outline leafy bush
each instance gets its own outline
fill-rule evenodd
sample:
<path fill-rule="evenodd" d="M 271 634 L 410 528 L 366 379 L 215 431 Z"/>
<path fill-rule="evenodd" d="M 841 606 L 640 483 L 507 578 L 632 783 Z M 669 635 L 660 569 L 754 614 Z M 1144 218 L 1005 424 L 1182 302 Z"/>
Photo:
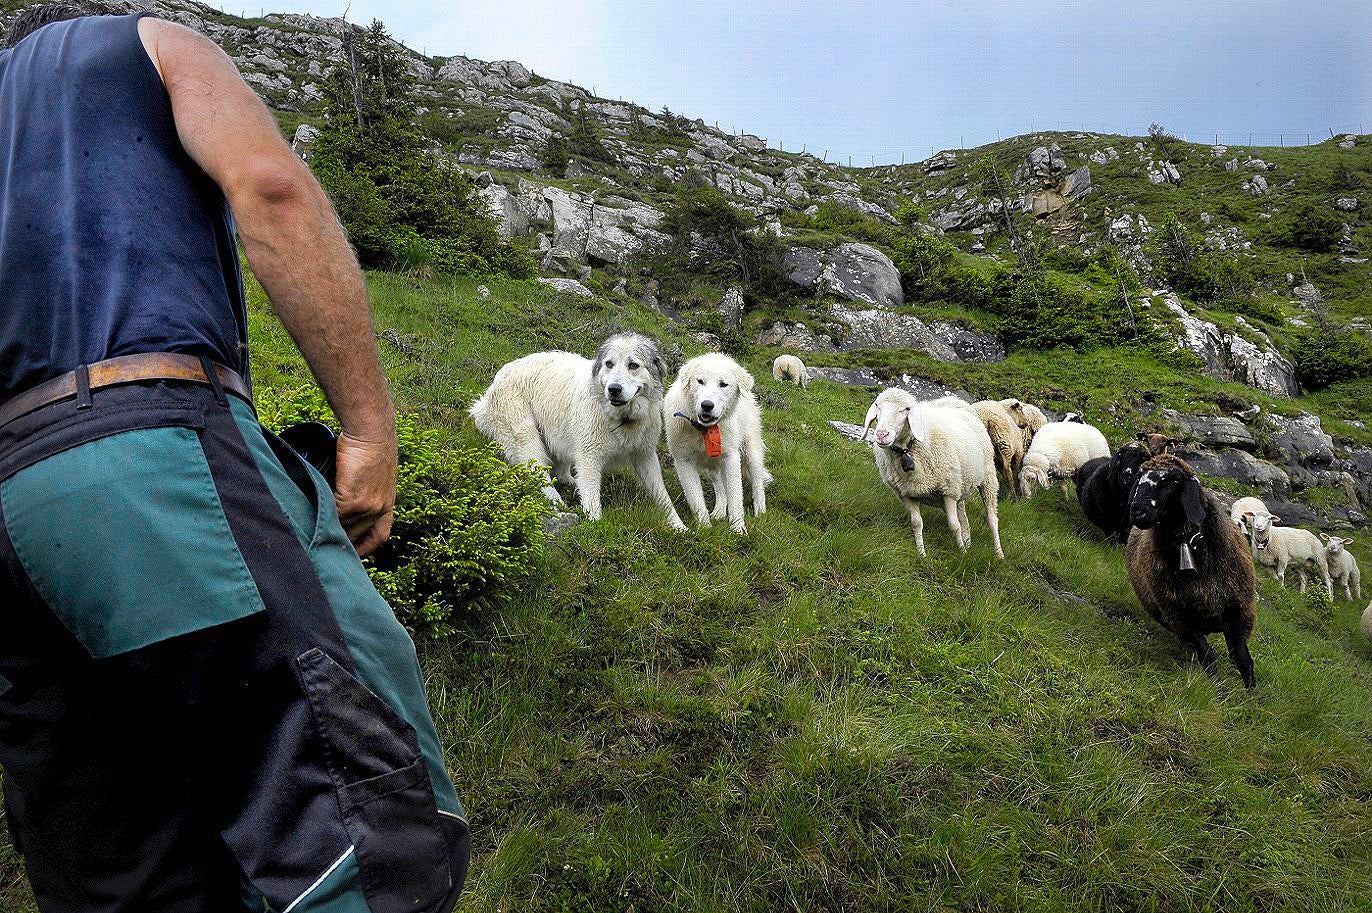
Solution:
<path fill-rule="evenodd" d="M 1326 252 L 1335 248 L 1343 237 L 1343 222 L 1331 208 L 1308 202 L 1302 202 L 1292 207 L 1278 219 L 1273 227 L 1272 238 L 1275 243 L 1311 252 Z"/>
<path fill-rule="evenodd" d="M 1033 349 L 1049 349 L 1061 346 L 1084 350 L 1106 345 L 1115 345 L 1137 339 L 1140 331 L 1129 309 L 1119 297 L 1108 292 L 1085 287 L 1078 280 L 1029 264 L 997 275 L 985 307 L 998 317 L 1000 334 L 1007 345 Z"/>
<path fill-rule="evenodd" d="M 1372 341 L 1357 331 L 1329 326 L 1310 328 L 1298 339 L 1293 351 L 1297 379 L 1302 386 L 1311 391 L 1323 389 L 1335 383 L 1372 377 Z"/>
<path fill-rule="evenodd" d="M 614 163 L 614 157 L 602 142 L 599 131 L 593 119 L 588 118 L 583 104 L 574 111 L 567 112 L 572 123 L 572 129 L 566 133 L 552 133 L 540 153 L 540 160 L 547 169 L 559 175 L 563 172 L 571 158 L 575 157 L 608 163 Z"/>
<path fill-rule="evenodd" d="M 723 284 L 738 283 L 749 300 L 773 299 L 787 291 L 786 282 L 780 268 L 782 251 L 778 240 L 768 232 L 755 230 L 758 221 L 752 215 L 733 206 L 726 195 L 712 185 L 699 182 L 680 185 L 664 219 L 664 228 L 673 238 L 673 243 L 660 253 L 652 273 L 659 276 L 664 285 L 678 290 L 695 277 L 704 276 Z"/>
<path fill-rule="evenodd" d="M 1168 215 L 1149 243 L 1148 254 L 1160 279 L 1181 293 L 1200 303 L 1211 304 L 1231 310 L 1271 319 L 1272 311 L 1258 302 L 1259 283 L 1248 264 L 1224 253 L 1205 249 L 1197 233 L 1188 228 L 1174 215 Z"/>
<path fill-rule="evenodd" d="M 398 416 L 399 465 L 395 517 L 391 539 L 364 563 L 374 584 L 402 622 L 415 631 L 445 637 L 468 608 L 502 604 L 532 572 L 543 541 L 543 522 L 552 509 L 541 493 L 544 474 L 526 466 L 511 467 L 502 460 L 493 447 L 455 448 L 440 445 L 438 432 L 421 427 L 413 416 Z M 258 390 L 258 412 L 265 427 L 279 429 L 299 421 L 335 421 L 318 388 L 309 386 L 283 390 Z"/>
<path fill-rule="evenodd" d="M 311 157 L 311 166 L 332 200 L 364 267 L 402 268 L 421 259 L 436 268 L 467 273 L 498 271 L 518 276 L 528 275 L 526 258 L 500 237 L 494 221 L 465 173 L 437 159 L 427 148 L 428 139 L 417 124 L 414 80 L 380 23 L 359 34 L 347 32 L 343 61 L 333 69 L 325 83 L 325 117 Z M 443 257 L 443 251 L 459 251 L 463 256 Z"/>

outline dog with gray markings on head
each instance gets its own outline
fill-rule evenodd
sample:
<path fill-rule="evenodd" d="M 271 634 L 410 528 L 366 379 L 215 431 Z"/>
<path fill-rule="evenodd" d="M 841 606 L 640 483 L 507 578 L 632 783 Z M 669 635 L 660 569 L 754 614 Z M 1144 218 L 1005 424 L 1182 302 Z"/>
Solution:
<path fill-rule="evenodd" d="M 696 357 L 683 365 L 665 398 L 663 408 L 667 428 L 666 439 L 687 502 L 701 525 L 709 526 L 711 519 L 728 519 L 734 532 L 745 533 L 743 478 L 750 480 L 754 515 L 766 513 L 766 486 L 773 478 L 764 466 L 765 448 L 762 435 L 760 408 L 753 393 L 754 379 L 737 361 L 721 353 L 710 353 Z M 715 495 L 714 512 L 707 511 L 701 480 L 702 472 L 711 476 Z"/>
<path fill-rule="evenodd" d="M 663 431 L 662 400 L 666 365 L 656 341 L 636 333 L 621 333 L 604 340 L 593 360 L 563 350 L 531 354 L 504 365 L 470 411 L 478 430 L 500 444 L 507 460 L 514 464 L 532 461 L 549 470 L 551 478 L 543 493 L 555 504 L 564 503 L 553 482 L 575 483 L 582 509 L 591 521 L 601 518 L 601 481 L 605 473 L 624 467 L 632 468 L 649 497 L 665 512 L 670 527 L 685 530 L 664 483 L 657 447 Z"/>

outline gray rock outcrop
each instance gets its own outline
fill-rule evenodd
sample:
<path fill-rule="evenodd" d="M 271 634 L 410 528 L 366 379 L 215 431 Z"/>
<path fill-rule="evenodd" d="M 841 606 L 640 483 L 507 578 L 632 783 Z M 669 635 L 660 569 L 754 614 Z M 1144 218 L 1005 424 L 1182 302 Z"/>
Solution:
<path fill-rule="evenodd" d="M 1191 315 L 1174 295 L 1168 294 L 1164 304 L 1177 318 L 1178 333 L 1174 337 L 1179 347 L 1195 354 L 1202 362 L 1208 375 L 1217 380 L 1236 381 L 1278 396 L 1293 396 L 1299 393 L 1293 365 L 1268 340 L 1263 348 L 1235 332 L 1224 333 L 1212 322 L 1202 320 Z"/>

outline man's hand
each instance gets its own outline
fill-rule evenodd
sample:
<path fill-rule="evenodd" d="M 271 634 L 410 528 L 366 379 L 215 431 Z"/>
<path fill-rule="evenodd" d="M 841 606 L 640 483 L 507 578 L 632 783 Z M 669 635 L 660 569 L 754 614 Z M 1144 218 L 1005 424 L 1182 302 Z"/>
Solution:
<path fill-rule="evenodd" d="M 336 456 L 336 487 L 335 496 L 340 520 L 360 556 L 367 556 L 390 536 L 396 493 L 397 454 L 396 438 L 393 432 L 388 437 L 371 440 L 356 438 L 345 432 L 338 437 Z"/>
<path fill-rule="evenodd" d="M 363 275 L 327 196 L 304 164 L 292 153 L 269 110 L 239 76 L 231 60 L 212 41 L 183 26 L 147 17 L 139 22 L 140 37 L 167 90 L 180 139 L 187 152 L 222 189 L 232 209 L 247 259 L 279 317 L 301 351 L 344 429 L 336 451 L 336 496 L 340 519 L 360 555 L 368 555 L 389 536 L 395 496 L 397 456 L 393 409 L 375 341 Z"/>

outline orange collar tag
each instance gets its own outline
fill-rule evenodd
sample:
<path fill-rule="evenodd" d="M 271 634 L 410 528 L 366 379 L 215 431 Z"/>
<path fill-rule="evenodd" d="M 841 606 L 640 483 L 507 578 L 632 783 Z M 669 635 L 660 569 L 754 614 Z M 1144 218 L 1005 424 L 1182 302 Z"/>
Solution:
<path fill-rule="evenodd" d="M 723 453 L 721 432 L 718 425 L 712 425 L 703 432 L 704 444 L 707 457 L 712 458 L 719 458 Z"/>

